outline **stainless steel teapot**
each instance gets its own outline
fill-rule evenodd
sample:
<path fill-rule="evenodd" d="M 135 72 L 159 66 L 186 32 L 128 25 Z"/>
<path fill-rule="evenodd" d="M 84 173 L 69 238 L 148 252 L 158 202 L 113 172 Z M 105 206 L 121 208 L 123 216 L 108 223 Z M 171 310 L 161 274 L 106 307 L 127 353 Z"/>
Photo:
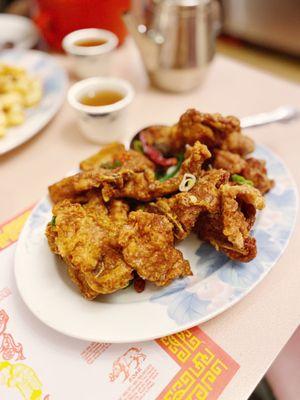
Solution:
<path fill-rule="evenodd" d="M 215 0 L 138 0 L 133 3 L 132 11 L 123 15 L 127 27 L 138 47 L 152 84 L 164 90 L 178 92 L 189 90 L 199 85 L 203 79 L 208 66 L 214 56 L 216 36 L 220 27 L 220 17 L 219 3 Z"/>

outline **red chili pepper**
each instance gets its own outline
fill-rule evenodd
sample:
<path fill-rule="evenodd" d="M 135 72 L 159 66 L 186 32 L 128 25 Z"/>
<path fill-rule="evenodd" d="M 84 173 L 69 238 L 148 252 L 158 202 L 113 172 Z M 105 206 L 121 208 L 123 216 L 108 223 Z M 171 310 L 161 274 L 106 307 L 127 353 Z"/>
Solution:
<path fill-rule="evenodd" d="M 134 284 L 134 289 L 139 293 L 143 292 L 145 288 L 146 281 L 142 278 L 136 273 L 134 275 L 134 281 L 133 286 Z"/>
<path fill-rule="evenodd" d="M 158 150 L 153 146 L 148 144 L 145 135 L 145 133 L 141 133 L 139 136 L 140 139 L 142 144 L 144 153 L 156 164 L 164 167 L 168 167 L 174 165 L 176 165 L 178 161 L 176 157 L 169 158 L 165 158 L 159 150 Z"/>

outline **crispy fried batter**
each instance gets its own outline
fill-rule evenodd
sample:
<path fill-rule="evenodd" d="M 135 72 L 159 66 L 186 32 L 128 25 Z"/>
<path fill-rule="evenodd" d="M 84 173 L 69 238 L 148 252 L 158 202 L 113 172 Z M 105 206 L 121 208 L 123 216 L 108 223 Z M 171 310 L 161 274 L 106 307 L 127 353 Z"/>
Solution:
<path fill-rule="evenodd" d="M 264 160 L 260 160 L 255 158 L 249 158 L 245 159 L 238 155 L 224 150 L 216 150 L 214 153 L 214 158 L 212 164 L 213 168 L 220 168 L 224 169 L 228 171 L 232 174 L 239 174 L 246 179 L 251 180 L 256 188 L 259 189 L 262 194 L 264 194 L 270 190 L 274 185 L 274 181 L 268 178 L 267 173 L 266 164 Z"/>
<path fill-rule="evenodd" d="M 126 150 L 124 145 L 119 143 L 112 143 L 102 148 L 99 152 L 85 160 L 80 163 L 80 167 L 83 171 L 87 171 L 98 168 L 105 167 L 112 168 L 114 164 L 119 163 L 124 167 L 128 169 L 137 170 L 142 170 L 146 168 L 144 167 L 154 170 L 155 168 L 154 164 L 146 157 L 142 153 L 132 150 Z"/>
<path fill-rule="evenodd" d="M 192 275 L 189 263 L 174 245 L 175 240 L 184 240 L 194 229 L 198 234 L 199 238 L 209 242 L 218 250 L 223 252 L 231 259 L 247 263 L 256 256 L 256 241 L 249 233 L 255 221 L 256 212 L 264 207 L 263 194 L 273 187 L 274 182 L 268 178 L 264 161 L 244 157 L 255 148 L 253 141 L 242 134 L 239 120 L 232 116 L 224 117 L 219 114 L 205 114 L 192 109 L 184 113 L 177 124 L 170 126 L 151 126 L 142 131 L 141 144 L 145 152 L 156 164 L 151 161 L 143 154 L 134 150 L 126 150 L 121 143 L 113 143 L 80 163 L 82 172 L 57 182 L 49 187 L 50 196 L 55 204 L 53 210 L 54 219 L 47 225 L 46 234 L 50 249 L 66 262 L 69 276 L 86 298 L 93 299 L 100 294 L 107 294 L 126 287 L 135 276 L 141 285 L 135 284 L 142 291 L 147 280 L 159 286 L 164 286 L 177 278 Z M 237 174 L 253 182 L 255 187 L 244 184 L 236 184 L 230 181 L 231 174 Z M 163 156 L 172 158 L 172 164 L 178 159 L 178 165 L 168 168 Z M 186 174 L 191 178 L 192 187 L 180 185 Z M 235 177 L 238 183 L 243 183 L 242 177 Z M 181 165 L 183 151 L 185 159 Z"/>
<path fill-rule="evenodd" d="M 79 270 L 67 265 L 67 271 L 69 276 L 71 280 L 78 288 L 83 296 L 88 299 L 91 300 L 95 299 L 98 295 L 99 293 L 91 288 L 88 284 L 87 282 L 85 273 L 84 273 Z"/>
<path fill-rule="evenodd" d="M 244 262 L 248 262 L 255 258 L 257 253 L 256 245 L 256 241 L 254 237 L 249 236 L 244 239 L 244 245 L 242 249 L 236 249 L 228 240 L 222 231 L 222 219 L 220 213 L 213 214 L 205 213 L 201 214 L 197 222 L 196 230 L 200 239 L 210 242 L 216 249 L 216 250 L 221 251 L 227 255 L 231 259 L 237 261 Z"/>
<path fill-rule="evenodd" d="M 132 150 L 124 154 L 124 158 L 128 157 L 129 169 L 126 165 L 126 161 L 123 165 L 111 170 L 100 168 L 89 170 L 64 179 L 50 186 L 49 191 L 52 200 L 55 203 L 64 199 L 75 199 L 79 196 L 83 196 L 86 191 L 96 188 L 100 190 L 104 200 L 108 201 L 112 198 L 131 198 L 142 201 L 149 201 L 158 197 L 176 192 L 184 174 L 188 172 L 195 174 L 199 174 L 204 161 L 211 156 L 206 146 L 198 142 L 192 147 L 190 147 L 186 150 L 185 159 L 179 172 L 178 176 L 163 182 L 156 180 L 154 171 L 146 164 L 135 163 L 132 158 L 132 154 L 141 154 Z"/>
<path fill-rule="evenodd" d="M 270 189 L 274 187 L 274 180 L 268 178 L 267 174 L 266 161 L 253 158 L 246 159 L 246 163 L 245 167 L 241 170 L 240 174 L 247 179 L 251 180 L 256 188 L 263 194 L 267 193 Z"/>
<path fill-rule="evenodd" d="M 169 198 L 164 198 L 158 199 L 155 203 L 151 203 L 145 208 L 148 211 L 165 215 L 173 225 L 175 239 L 182 240 L 187 237 L 193 228 L 197 220 L 199 215 L 205 211 L 212 213 L 217 212 L 219 205 L 219 187 L 229 180 L 229 175 L 226 171 L 220 170 L 211 170 L 204 173 L 197 181 L 195 185 L 190 191 L 179 193 Z"/>
<path fill-rule="evenodd" d="M 243 248 L 244 244 L 244 239 L 249 233 L 254 221 L 255 209 L 262 210 L 265 205 L 264 199 L 257 189 L 247 185 L 227 185 L 229 184 L 221 186 L 221 202 L 223 226 L 223 234 L 227 237 L 229 241 L 239 249 Z M 254 206 L 252 208 L 251 218 L 243 212 L 244 210 L 241 206 L 243 203 Z"/>
<path fill-rule="evenodd" d="M 207 145 L 210 151 L 216 148 L 230 151 L 242 155 L 246 155 L 254 150 L 254 144 L 253 140 L 245 136 L 241 132 L 240 123 L 238 119 L 232 116 L 224 117 L 219 114 L 212 114 L 202 113 L 194 109 L 189 109 L 181 116 L 179 122 L 171 127 L 161 126 L 155 126 L 146 128 L 143 132 L 148 143 L 154 145 L 165 154 L 173 154 L 183 150 L 186 144 L 192 145 L 197 141 Z"/>
<path fill-rule="evenodd" d="M 86 171 L 94 169 L 100 167 L 104 164 L 109 164 L 107 163 L 113 164 L 114 161 L 118 158 L 119 154 L 124 152 L 126 147 L 122 144 L 117 142 L 114 142 L 110 144 L 101 149 L 100 151 L 84 160 L 80 162 L 80 169 L 84 171 Z"/>
<path fill-rule="evenodd" d="M 233 153 L 225 150 L 215 150 L 214 154 L 214 158 L 212 164 L 213 168 L 219 169 L 223 169 L 227 171 L 231 174 L 239 174 L 246 165 L 246 162 L 244 158 L 243 158 L 238 154 Z"/>
<path fill-rule="evenodd" d="M 245 263 L 245 262 L 249 262 L 255 258 L 257 254 L 256 238 L 249 236 L 244 239 L 244 242 L 243 251 L 229 248 L 223 247 L 222 251 L 231 259 L 237 261 Z"/>
<path fill-rule="evenodd" d="M 202 174 L 201 168 L 205 160 L 209 159 L 211 156 L 211 154 L 207 148 L 207 146 L 203 145 L 199 142 L 197 142 L 192 146 L 188 146 L 185 153 L 184 160 L 178 174 L 174 177 L 167 180 L 163 182 L 156 180 L 149 186 L 149 190 L 150 196 L 144 200 L 149 201 L 153 199 L 178 192 L 179 186 L 185 173 L 190 173 L 197 177 Z"/>
<path fill-rule="evenodd" d="M 244 262 L 252 260 L 256 255 L 256 248 L 255 239 L 250 236 L 250 230 L 253 225 L 255 218 L 256 210 L 261 210 L 264 206 L 264 199 L 258 190 L 250 186 L 244 185 L 234 185 L 226 184 L 220 187 L 220 207 L 217 213 L 205 213 L 201 214 L 198 220 L 196 229 L 201 240 L 209 241 L 217 250 L 225 252 L 230 258 Z"/>
<path fill-rule="evenodd" d="M 54 206 L 53 211 L 55 218 L 55 224 L 48 223 L 46 234 L 52 251 L 61 256 L 68 266 L 68 272 L 71 278 L 79 287 L 84 296 L 90 299 L 94 298 L 99 294 L 111 293 L 127 286 L 132 277 L 132 269 L 127 265 L 119 251 L 117 240 L 118 230 L 126 219 L 128 211 L 128 205 L 119 201 L 114 201 L 106 207 L 100 197 L 93 197 L 87 204 L 83 205 L 64 200 Z"/>
<path fill-rule="evenodd" d="M 193 109 L 189 109 L 180 118 L 179 122 L 172 126 L 151 126 L 142 131 L 143 135 L 149 144 L 156 147 L 165 155 L 172 155 L 182 150 L 186 144 L 192 145 L 197 141 L 207 145 L 212 154 L 212 167 L 220 169 L 224 169 L 233 174 L 240 174 L 246 178 L 253 181 L 255 187 L 259 189 L 263 194 L 270 190 L 274 185 L 274 181 L 268 178 L 264 161 L 253 158 L 245 159 L 244 157 L 255 149 L 253 140 L 242 134 L 239 120 L 233 116 L 224 117 L 219 114 L 213 114 L 201 113 Z"/>
<path fill-rule="evenodd" d="M 96 188 L 100 186 L 112 184 L 117 186 L 121 186 L 124 184 L 124 180 L 129 173 L 127 170 L 122 173 L 118 173 L 114 170 L 110 170 L 102 168 L 96 169 L 85 172 L 79 173 L 75 175 L 65 178 L 54 184 L 49 187 L 49 193 L 51 198 L 54 203 L 56 203 L 65 199 L 71 199 L 76 200 L 76 197 L 85 195 L 85 192 L 91 189 Z"/>
<path fill-rule="evenodd" d="M 49 187 L 50 196 L 53 202 L 56 203 L 64 199 L 71 199 L 76 202 L 84 200 L 86 196 L 86 192 L 94 188 L 98 188 L 103 191 L 106 202 L 112 197 L 111 194 L 115 189 L 123 188 L 126 183 L 131 181 L 137 184 L 140 180 L 145 181 L 154 179 L 154 164 L 142 154 L 133 150 L 125 150 L 124 145 L 116 142 L 105 147 L 94 155 L 80 163 L 80 167 L 84 171 L 72 176 L 65 178 Z"/>
<path fill-rule="evenodd" d="M 173 279 L 189 275 L 192 275 L 188 261 L 184 260 L 181 252 L 174 248 L 174 241 L 172 225 L 165 216 L 153 214 L 139 210 L 135 212 L 131 212 L 127 222 L 124 226 L 120 233 L 119 242 L 123 249 L 123 255 L 126 262 L 134 268 L 141 277 L 154 283 L 158 286 L 164 286 L 170 283 Z"/>

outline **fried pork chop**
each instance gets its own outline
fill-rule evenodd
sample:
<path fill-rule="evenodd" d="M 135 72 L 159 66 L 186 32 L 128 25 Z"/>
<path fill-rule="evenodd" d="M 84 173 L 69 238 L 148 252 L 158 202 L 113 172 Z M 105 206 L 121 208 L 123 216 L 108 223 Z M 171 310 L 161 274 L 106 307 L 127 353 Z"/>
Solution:
<path fill-rule="evenodd" d="M 144 289 L 145 280 L 159 286 L 166 286 L 175 279 L 192 275 L 189 263 L 175 246 L 175 241 L 183 240 L 194 230 L 200 239 L 208 242 L 234 260 L 247 263 L 256 256 L 257 250 L 255 238 L 251 236 L 251 229 L 255 221 L 256 212 L 264 207 L 263 195 L 273 187 L 274 183 L 268 176 L 264 161 L 246 157 L 254 148 L 253 140 L 242 134 L 239 120 L 234 117 L 224 117 L 219 114 L 208 114 L 189 109 L 180 118 L 178 123 L 172 126 L 154 126 L 146 128 L 139 134 L 138 145 L 128 151 L 121 143 L 113 143 L 80 163 L 81 172 L 49 186 L 50 197 L 54 203 L 52 221 L 47 225 L 46 234 L 51 250 L 66 262 L 69 276 L 86 298 L 93 299 L 99 295 L 112 293 L 125 287 L 135 278 L 139 291 Z"/>
<path fill-rule="evenodd" d="M 243 262 L 250 262 L 256 255 L 257 251 L 255 238 L 251 237 L 250 232 L 255 220 L 256 210 L 260 210 L 264 208 L 265 203 L 263 197 L 259 191 L 251 186 L 243 185 L 239 185 L 225 184 L 220 187 L 220 201 L 218 211 L 211 213 L 207 212 L 200 215 L 198 220 L 196 229 L 200 239 L 210 242 L 218 251 L 222 251 L 231 259 Z"/>
<path fill-rule="evenodd" d="M 200 214 L 206 212 L 212 213 L 219 211 L 219 189 L 221 185 L 229 180 L 229 175 L 226 171 L 220 170 L 212 170 L 208 171 L 205 171 L 201 177 L 199 177 L 194 186 L 189 192 L 182 192 L 168 198 L 160 198 L 155 202 L 151 203 L 146 207 L 146 211 L 162 214 L 166 216 L 173 226 L 174 234 L 177 240 L 183 240 L 190 234 Z"/>
<path fill-rule="evenodd" d="M 181 116 L 178 123 L 172 126 L 152 126 L 145 129 L 142 134 L 150 145 L 154 145 L 164 154 L 175 154 L 185 148 L 185 144 L 193 145 L 197 140 L 207 146 L 212 153 L 214 149 L 223 149 L 244 156 L 254 150 L 254 143 L 252 139 L 242 134 L 239 120 L 235 117 L 231 116 L 225 117 L 219 114 L 214 114 L 202 113 L 194 109 L 189 109 Z"/>
<path fill-rule="evenodd" d="M 89 299 L 94 299 L 97 295 L 111 293 L 127 286 L 133 277 L 131 268 L 124 260 L 117 241 L 118 230 L 127 218 L 128 208 L 127 204 L 118 200 L 113 200 L 108 206 L 104 205 L 101 197 L 94 196 L 85 204 L 73 203 L 68 200 L 64 200 L 55 205 L 53 209 L 53 220 L 47 225 L 46 234 L 51 250 L 62 257 L 68 267 L 68 272 L 72 280 L 79 288 L 82 294 Z"/>
<path fill-rule="evenodd" d="M 188 172 L 195 174 L 200 173 L 203 162 L 212 155 L 205 146 L 196 141 L 193 147 L 186 148 L 185 159 L 177 176 L 163 182 L 156 179 L 153 169 L 149 167 L 149 160 L 142 165 L 140 164 L 140 158 L 147 158 L 136 151 L 130 150 L 126 155 L 130 154 L 131 161 L 129 167 L 125 162 L 116 168 L 110 169 L 99 167 L 79 173 L 73 176 L 68 177 L 50 186 L 49 189 L 50 196 L 54 203 L 66 199 L 76 200 L 84 195 L 87 191 L 97 188 L 106 202 L 113 198 L 130 198 L 141 201 L 149 201 L 158 197 L 177 192 L 180 183 L 184 174 Z M 135 164 L 132 158 L 135 157 L 139 161 Z"/>
<path fill-rule="evenodd" d="M 131 212 L 127 221 L 121 230 L 119 240 L 125 261 L 133 268 L 137 271 L 138 275 L 144 279 L 152 282 L 159 286 L 164 286 L 170 283 L 174 279 L 192 274 L 190 267 L 189 262 L 183 259 L 182 253 L 174 247 L 173 226 L 164 215 L 157 215 L 139 210 L 135 212 Z"/>

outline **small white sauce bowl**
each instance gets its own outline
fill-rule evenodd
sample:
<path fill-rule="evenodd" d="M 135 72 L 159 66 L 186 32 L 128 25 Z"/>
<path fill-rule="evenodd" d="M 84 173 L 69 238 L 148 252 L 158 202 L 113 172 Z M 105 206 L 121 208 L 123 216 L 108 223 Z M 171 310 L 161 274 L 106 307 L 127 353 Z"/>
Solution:
<path fill-rule="evenodd" d="M 104 76 L 108 75 L 109 71 L 112 51 L 118 46 L 118 38 L 114 33 L 107 30 L 92 28 L 90 29 L 83 29 L 74 31 L 63 38 L 62 45 L 65 51 L 72 60 L 74 71 L 79 78 L 88 78 L 94 76 Z M 75 45 L 77 41 L 89 40 L 91 39 L 102 39 L 106 40 L 106 43 L 96 46 L 90 46 L 87 47 Z"/>
<path fill-rule="evenodd" d="M 106 78 L 95 77 L 83 80 L 76 83 L 69 89 L 67 98 L 69 103 L 76 112 L 81 130 L 85 137 L 94 142 L 100 144 L 106 144 L 117 140 L 121 140 L 125 138 L 127 133 L 127 109 L 134 97 L 134 90 L 130 83 L 122 79 L 114 78 Z M 123 95 L 123 98 L 115 103 L 103 106 L 95 106 L 85 105 L 80 102 L 80 99 L 92 91 L 102 91 L 113 90 Z"/>

